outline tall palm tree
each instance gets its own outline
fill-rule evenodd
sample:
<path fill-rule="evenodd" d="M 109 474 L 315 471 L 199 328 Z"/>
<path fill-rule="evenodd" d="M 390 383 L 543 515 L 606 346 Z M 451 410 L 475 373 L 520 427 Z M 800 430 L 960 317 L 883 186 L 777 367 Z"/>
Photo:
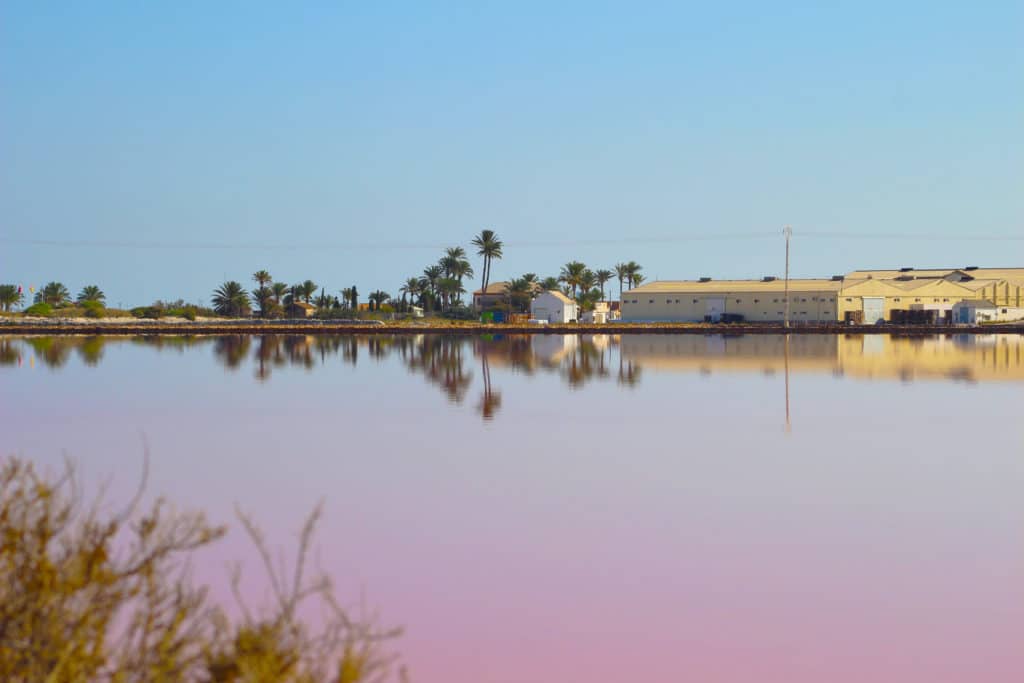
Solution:
<path fill-rule="evenodd" d="M 576 298 L 576 292 L 577 288 L 580 284 L 580 279 L 588 268 L 581 262 L 575 261 L 571 261 L 562 268 L 559 278 L 559 280 L 570 287 L 572 294 L 572 298 Z"/>
<path fill-rule="evenodd" d="M 266 318 L 270 310 L 275 304 L 274 299 L 274 295 L 271 289 L 262 284 L 251 292 L 252 298 L 256 303 L 259 309 L 259 314 L 261 318 Z"/>
<path fill-rule="evenodd" d="M 462 285 L 457 279 L 450 277 L 443 277 L 437 281 L 437 287 L 442 299 L 442 305 L 446 310 L 450 310 L 453 301 L 455 301 L 459 294 L 465 291 Z"/>
<path fill-rule="evenodd" d="M 559 288 L 559 282 L 558 278 L 553 276 L 544 278 L 540 283 L 540 285 L 544 290 L 549 291 L 557 291 Z"/>
<path fill-rule="evenodd" d="M 67 288 L 61 282 L 50 282 L 37 292 L 35 298 L 35 303 L 46 303 L 54 306 L 58 306 L 70 303 L 71 299 L 70 293 Z"/>
<path fill-rule="evenodd" d="M 599 269 L 595 274 L 596 281 L 601 291 L 601 300 L 605 300 L 605 286 L 615 275 L 612 271 L 605 269 Z"/>
<path fill-rule="evenodd" d="M 476 237 L 472 240 L 472 244 L 477 247 L 477 254 L 483 257 L 482 287 L 482 291 L 485 292 L 490 281 L 491 269 L 491 264 L 494 259 L 501 259 L 503 244 L 496 233 L 493 230 L 485 229 Z"/>
<path fill-rule="evenodd" d="M 265 288 L 273 279 L 269 272 L 265 270 L 259 270 L 253 274 L 252 279 L 258 284 L 259 288 Z"/>
<path fill-rule="evenodd" d="M 105 295 L 99 287 L 95 285 L 84 286 L 80 292 L 76 300 L 78 304 L 82 304 L 88 301 L 97 302 L 102 304 L 105 300 Z"/>
<path fill-rule="evenodd" d="M 643 277 L 639 275 L 639 271 L 642 271 L 642 267 L 634 261 L 629 261 L 626 265 L 626 269 L 628 276 L 627 281 L 630 285 L 631 289 L 643 281 Z M 640 279 L 637 279 L 638 275 Z"/>
<path fill-rule="evenodd" d="M 620 299 L 622 298 L 623 282 L 629 277 L 628 264 L 624 263 L 619 263 L 614 266 L 615 275 L 618 278 Z"/>
<path fill-rule="evenodd" d="M 436 302 L 438 295 L 438 283 L 444 275 L 442 267 L 438 265 L 433 265 L 424 269 L 421 281 L 421 287 L 425 293 L 429 295 L 433 308 L 433 302 Z"/>
<path fill-rule="evenodd" d="M 11 284 L 0 285 L 0 308 L 5 311 L 10 311 L 12 307 L 22 303 L 23 295 L 18 286 Z"/>
<path fill-rule="evenodd" d="M 299 285 L 301 295 L 305 303 L 309 304 L 312 297 L 316 292 L 318 286 L 313 280 L 307 280 Z"/>
<path fill-rule="evenodd" d="M 459 281 L 461 291 L 465 291 L 462 287 L 463 278 L 472 277 L 474 273 L 473 269 L 469 261 L 463 259 L 455 262 L 450 275 Z"/>
<path fill-rule="evenodd" d="M 242 285 L 235 281 L 227 281 L 214 291 L 212 299 L 214 310 L 221 315 L 236 317 L 242 316 L 249 311 L 249 299 Z"/>
<path fill-rule="evenodd" d="M 420 280 L 415 277 L 409 277 L 405 282 L 400 289 L 402 296 L 402 300 L 403 308 L 405 308 L 407 301 L 406 296 L 413 300 L 421 291 Z"/>
<path fill-rule="evenodd" d="M 271 285 L 270 289 L 274 299 L 275 304 L 281 305 L 282 301 L 288 292 L 289 287 L 286 283 L 280 282 L 275 282 Z"/>
<path fill-rule="evenodd" d="M 596 275 L 591 269 L 585 269 L 579 278 L 580 294 L 582 296 L 590 293 L 595 288 L 597 280 Z"/>
<path fill-rule="evenodd" d="M 341 289 L 342 300 L 345 304 L 345 307 L 351 308 L 350 304 L 353 298 L 353 288 L 350 287 Z"/>

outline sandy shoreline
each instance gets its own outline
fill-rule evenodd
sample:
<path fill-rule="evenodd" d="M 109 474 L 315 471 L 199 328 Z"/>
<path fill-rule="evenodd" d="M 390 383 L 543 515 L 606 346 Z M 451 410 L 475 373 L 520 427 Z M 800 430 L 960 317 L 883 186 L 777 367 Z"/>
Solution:
<path fill-rule="evenodd" d="M 777 334 L 785 332 L 781 324 L 623 323 L 598 324 L 530 325 L 490 324 L 442 320 L 389 322 L 356 320 L 303 320 L 263 321 L 248 319 L 233 320 L 202 318 L 192 321 L 182 318 L 143 319 L 127 318 L 94 319 L 90 318 L 8 318 L 0 320 L 0 334 L 63 335 L 136 335 L 261 334 L 507 334 Z M 884 334 L 907 335 L 958 334 L 1024 334 L 1024 324 L 975 326 L 905 326 L 901 325 L 851 326 L 838 324 L 818 325 L 794 325 L 788 331 L 793 334 Z"/>

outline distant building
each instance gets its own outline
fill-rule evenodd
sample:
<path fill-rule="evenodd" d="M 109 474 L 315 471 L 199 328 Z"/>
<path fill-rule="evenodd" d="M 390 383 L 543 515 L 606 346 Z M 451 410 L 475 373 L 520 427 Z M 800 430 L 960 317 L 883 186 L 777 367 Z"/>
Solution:
<path fill-rule="evenodd" d="M 580 322 L 587 324 L 606 324 L 610 319 L 610 307 L 609 302 L 603 301 L 599 301 L 595 303 L 593 310 L 583 312 L 580 318 Z"/>
<path fill-rule="evenodd" d="M 285 309 L 288 316 L 294 318 L 308 318 L 314 316 L 317 310 L 316 306 L 300 301 L 289 304 Z"/>
<path fill-rule="evenodd" d="M 578 306 L 574 301 L 560 291 L 542 291 L 532 300 L 530 310 L 532 319 L 544 320 L 550 323 L 564 323 L 578 320 Z"/>
<path fill-rule="evenodd" d="M 987 301 L 1011 315 L 1010 309 L 1024 308 L 1024 268 L 994 269 L 969 267 L 961 269 L 936 269 L 860 270 L 826 279 L 790 279 L 789 284 L 789 320 L 795 324 L 848 321 L 869 324 L 882 320 L 916 320 L 953 321 L 953 306 L 962 301 Z M 656 281 L 622 292 L 621 317 L 625 321 L 719 322 L 723 321 L 778 322 L 784 320 L 786 307 L 786 283 L 782 278 L 766 277 L 759 280 L 715 280 L 707 277 L 696 281 Z"/>
<path fill-rule="evenodd" d="M 1010 322 L 1024 319 L 1024 308 L 1005 306 L 999 306 L 988 300 L 965 300 L 959 302 L 952 307 L 952 319 L 955 324 L 969 324 L 974 325 L 984 322 Z"/>
<path fill-rule="evenodd" d="M 506 291 L 509 284 L 507 281 L 490 282 L 485 290 L 479 289 L 473 292 L 473 304 L 474 310 L 480 311 L 498 307 L 503 308 L 508 306 L 508 299 Z M 539 284 L 535 283 L 531 286 L 535 295 L 543 290 Z"/>

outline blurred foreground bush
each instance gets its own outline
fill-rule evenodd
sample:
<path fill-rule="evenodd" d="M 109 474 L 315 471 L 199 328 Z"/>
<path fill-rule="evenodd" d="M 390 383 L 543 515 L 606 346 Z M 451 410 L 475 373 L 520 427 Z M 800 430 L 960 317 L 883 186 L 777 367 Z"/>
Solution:
<path fill-rule="evenodd" d="M 240 571 L 232 576 L 240 617 L 233 620 L 223 608 L 207 603 L 207 588 L 194 586 L 186 569 L 190 553 L 222 538 L 225 529 L 210 525 L 201 513 L 179 513 L 161 499 L 140 513 L 141 493 L 122 513 L 107 513 L 102 498 L 86 502 L 70 464 L 57 476 L 41 476 L 31 464 L 16 458 L 0 459 L 0 682 L 55 683 L 174 681 L 221 683 L 351 683 L 390 680 L 393 659 L 382 654 L 382 642 L 398 635 L 396 630 L 380 631 L 366 618 L 353 619 L 338 605 L 326 575 L 307 579 L 303 573 L 319 510 L 314 511 L 303 528 L 294 568 L 290 573 L 272 560 L 265 539 L 250 519 L 240 514 L 241 522 L 258 549 L 268 575 L 274 602 L 255 612 L 246 605 L 239 589 Z M 298 617 L 301 605 L 315 599 L 323 623 L 314 628 Z"/>

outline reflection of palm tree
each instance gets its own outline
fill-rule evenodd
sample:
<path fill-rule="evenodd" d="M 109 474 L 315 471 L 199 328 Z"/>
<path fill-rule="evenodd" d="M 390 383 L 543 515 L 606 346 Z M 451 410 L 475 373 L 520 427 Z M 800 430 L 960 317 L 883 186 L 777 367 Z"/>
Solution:
<path fill-rule="evenodd" d="M 21 354 L 19 349 L 10 339 L 0 338 L 0 365 L 16 365 L 21 359 Z"/>
<path fill-rule="evenodd" d="M 232 370 L 237 369 L 246 358 L 251 344 L 251 335 L 222 335 L 217 337 L 214 347 L 214 353 L 221 361 L 226 368 Z"/>
<path fill-rule="evenodd" d="M 81 339 L 77 347 L 78 353 L 85 365 L 94 366 L 98 365 L 102 358 L 105 342 L 104 338 L 100 336 L 90 336 Z"/>
<path fill-rule="evenodd" d="M 52 368 L 59 368 L 65 365 L 72 349 L 68 339 L 63 338 L 45 337 L 36 337 L 28 340 L 28 342 L 46 366 Z"/>
<path fill-rule="evenodd" d="M 484 420 L 492 420 L 501 404 L 501 394 L 493 390 L 491 383 L 490 370 L 488 354 L 488 341 L 482 340 L 478 347 L 481 359 L 483 387 L 483 393 L 478 408 Z"/>

